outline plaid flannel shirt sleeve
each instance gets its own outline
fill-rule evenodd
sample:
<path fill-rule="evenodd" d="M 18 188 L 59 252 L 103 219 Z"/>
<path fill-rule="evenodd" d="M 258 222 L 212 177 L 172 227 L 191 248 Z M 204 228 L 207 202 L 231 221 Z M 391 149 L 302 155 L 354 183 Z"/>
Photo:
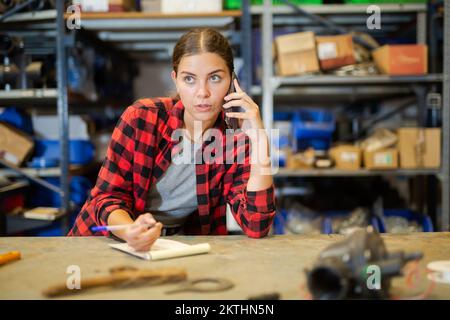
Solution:
<path fill-rule="evenodd" d="M 227 200 L 230 205 L 231 211 L 237 222 L 248 236 L 254 238 L 260 238 L 266 236 L 270 229 L 275 213 L 276 208 L 275 206 L 274 187 L 273 185 L 266 189 L 257 191 L 247 191 L 247 183 L 249 179 L 251 166 L 250 161 L 249 144 L 248 139 L 245 145 L 245 150 L 237 152 L 245 152 L 244 163 L 236 165 L 236 169 L 233 175 L 233 180 Z"/>
<path fill-rule="evenodd" d="M 129 106 L 121 116 L 113 132 L 111 141 L 108 147 L 106 156 L 99 173 L 97 181 L 95 186 L 91 193 L 91 196 L 95 204 L 95 221 L 97 225 L 106 225 L 111 212 L 117 209 L 122 209 L 128 212 L 132 217 L 133 199 L 133 174 L 132 174 L 135 145 L 135 130 L 134 121 L 135 117 L 133 108 Z"/>

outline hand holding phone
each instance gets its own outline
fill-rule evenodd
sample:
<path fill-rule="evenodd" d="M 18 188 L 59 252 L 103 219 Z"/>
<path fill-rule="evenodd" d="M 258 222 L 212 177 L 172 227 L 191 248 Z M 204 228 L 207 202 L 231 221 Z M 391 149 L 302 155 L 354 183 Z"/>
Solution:
<path fill-rule="evenodd" d="M 239 124 L 239 120 L 240 119 L 227 117 L 227 113 L 230 112 L 245 112 L 245 111 L 242 107 L 238 107 L 234 106 L 227 109 L 225 109 L 225 120 L 227 127 L 231 129 L 236 130 L 240 127 Z M 228 96 L 228 94 L 236 92 L 236 90 L 234 84 L 234 82 L 235 78 L 238 82 L 235 72 L 233 72 L 230 87 L 227 94 Z"/>

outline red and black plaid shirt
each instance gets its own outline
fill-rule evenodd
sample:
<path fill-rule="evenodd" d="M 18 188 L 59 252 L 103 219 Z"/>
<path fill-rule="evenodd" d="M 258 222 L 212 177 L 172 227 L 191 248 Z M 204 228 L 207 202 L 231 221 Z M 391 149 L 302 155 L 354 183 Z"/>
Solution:
<path fill-rule="evenodd" d="M 110 213 L 117 209 L 126 210 L 134 220 L 144 212 L 148 191 L 158 180 L 171 164 L 172 148 L 178 148 L 179 142 L 172 140 L 172 132 L 183 127 L 184 106 L 181 102 L 170 98 L 156 98 L 154 99 L 141 99 L 125 110 L 117 124 L 107 151 L 106 157 L 100 170 L 96 184 L 78 215 L 69 236 L 105 236 L 107 232 L 92 232 L 90 228 L 97 225 L 106 225 Z M 275 212 L 274 187 L 259 191 L 247 191 L 246 187 L 250 174 L 249 137 L 244 138 L 245 143 L 237 143 L 235 139 L 227 139 L 225 133 L 221 141 L 223 153 L 215 156 L 215 161 L 204 161 L 200 164 L 196 164 L 196 174 L 198 209 L 191 215 L 183 227 L 185 234 L 208 235 L 226 235 L 226 204 L 229 203 L 234 217 L 245 233 L 250 237 L 262 237 L 268 234 Z M 214 127 L 224 134 L 225 128 L 223 111 L 218 117 Z M 245 161 L 234 161 L 227 163 L 230 151 L 226 147 L 226 143 L 236 143 L 237 147 L 231 148 L 234 160 L 242 158 L 244 153 Z M 209 147 L 214 139 L 203 142 L 202 151 Z M 221 156 L 225 156 L 222 162 L 216 160 Z"/>

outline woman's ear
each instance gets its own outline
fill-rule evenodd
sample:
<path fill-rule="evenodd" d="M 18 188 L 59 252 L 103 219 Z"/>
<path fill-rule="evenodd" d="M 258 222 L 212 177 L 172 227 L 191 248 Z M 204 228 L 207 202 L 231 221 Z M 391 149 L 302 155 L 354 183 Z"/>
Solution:
<path fill-rule="evenodd" d="M 172 69 L 171 76 L 171 77 L 175 85 L 176 85 L 176 77 L 177 75 L 175 71 L 173 70 Z"/>

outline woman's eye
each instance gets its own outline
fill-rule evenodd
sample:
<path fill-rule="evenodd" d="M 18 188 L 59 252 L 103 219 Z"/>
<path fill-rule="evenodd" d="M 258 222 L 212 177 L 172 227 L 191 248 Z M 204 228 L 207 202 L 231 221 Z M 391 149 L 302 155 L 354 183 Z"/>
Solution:
<path fill-rule="evenodd" d="M 212 75 L 211 78 L 212 81 L 215 82 L 219 82 L 221 79 L 221 77 L 217 75 Z"/>
<path fill-rule="evenodd" d="M 193 83 L 194 79 L 192 76 L 186 76 L 185 78 L 184 76 L 184 81 L 189 84 L 189 83 Z"/>

